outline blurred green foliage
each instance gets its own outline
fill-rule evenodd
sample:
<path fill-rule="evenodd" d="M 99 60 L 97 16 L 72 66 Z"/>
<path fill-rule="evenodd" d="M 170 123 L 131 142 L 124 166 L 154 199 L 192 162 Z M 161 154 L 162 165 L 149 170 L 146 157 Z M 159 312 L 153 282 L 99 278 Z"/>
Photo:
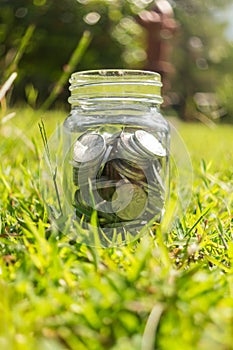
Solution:
<path fill-rule="evenodd" d="M 232 72 L 232 68 L 226 62 L 233 52 L 233 48 L 230 42 L 226 39 L 225 32 L 227 23 L 217 20 L 217 14 L 231 1 L 209 1 L 191 0 L 187 1 L 181 0 L 175 0 L 176 6 L 175 8 L 176 16 L 181 25 L 180 32 L 177 39 L 177 44 L 174 53 L 175 64 L 177 71 L 173 83 L 179 95 L 181 108 L 180 114 L 186 119 L 193 119 L 195 112 L 195 107 L 193 99 L 194 94 L 198 92 L 211 92 L 215 94 L 224 75 Z M 222 104 L 223 102 L 220 98 L 219 103 Z"/>
<path fill-rule="evenodd" d="M 142 69 L 146 62 L 146 32 L 137 22 L 136 17 L 144 9 L 153 9 L 155 1 L 149 0 L 114 0 L 65 0 L 61 1 L 43 0 L 0 0 L 0 85 L 4 83 L 12 70 L 16 70 L 18 75 L 13 92 L 10 97 L 12 103 L 25 100 L 33 107 L 40 107 L 48 97 L 63 74 L 67 69 L 70 58 L 76 49 L 85 31 L 89 31 L 92 39 L 82 58 L 72 69 L 79 70 L 106 68 L 135 68 Z M 176 0 L 170 1 L 174 9 L 175 17 L 180 26 L 178 32 L 173 41 L 174 48 L 171 60 L 175 68 L 175 74 L 171 77 L 172 87 L 169 94 L 172 105 L 177 107 L 178 114 L 187 119 L 193 118 L 195 107 L 193 103 L 193 97 L 196 92 L 215 92 L 223 76 L 232 72 L 232 66 L 226 63 L 227 59 L 233 55 L 233 48 L 224 35 L 226 24 L 218 19 L 216 14 L 232 1 L 230 0 L 209 0 L 204 2 L 199 0 Z M 68 96 L 68 82 L 59 90 L 60 101 L 63 105 Z M 224 99 L 220 93 L 220 103 L 224 104 L 226 112 L 231 112 L 231 108 L 226 105 L 228 90 L 224 89 Z"/>

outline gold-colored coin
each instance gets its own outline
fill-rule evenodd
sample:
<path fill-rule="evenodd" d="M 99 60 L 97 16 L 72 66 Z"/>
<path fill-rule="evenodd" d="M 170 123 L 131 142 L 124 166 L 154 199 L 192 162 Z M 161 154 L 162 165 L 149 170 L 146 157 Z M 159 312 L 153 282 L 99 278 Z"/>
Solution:
<path fill-rule="evenodd" d="M 147 203 L 147 195 L 144 190 L 140 187 L 134 184 L 128 183 L 119 186 L 115 192 L 112 197 L 112 208 L 118 217 L 123 220 L 133 220 L 139 217 L 143 212 Z M 129 197 L 131 199 L 129 202 Z"/>

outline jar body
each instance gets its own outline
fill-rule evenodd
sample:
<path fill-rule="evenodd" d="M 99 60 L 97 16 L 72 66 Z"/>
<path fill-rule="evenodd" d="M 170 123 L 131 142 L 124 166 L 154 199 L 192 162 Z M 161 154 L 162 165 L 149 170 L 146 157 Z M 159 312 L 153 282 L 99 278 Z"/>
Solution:
<path fill-rule="evenodd" d="M 67 215 L 72 212 L 74 220 L 81 228 L 91 230 L 94 226 L 99 232 L 102 240 L 112 241 L 113 237 L 119 236 L 122 243 L 129 234 L 131 239 L 138 236 L 143 228 L 155 222 L 159 223 L 164 213 L 165 200 L 168 194 L 169 160 L 169 125 L 162 115 L 159 108 L 160 100 L 151 101 L 142 94 L 144 98 L 134 98 L 134 94 L 125 98 L 124 90 L 120 81 L 121 88 L 118 96 L 111 96 L 112 84 L 107 85 L 111 95 L 106 98 L 103 90 L 98 98 L 92 95 L 81 101 L 77 98 L 77 104 L 72 104 L 71 113 L 64 122 L 63 149 L 64 161 L 63 188 L 66 195 Z M 127 85 L 127 77 L 124 77 L 124 86 Z"/>

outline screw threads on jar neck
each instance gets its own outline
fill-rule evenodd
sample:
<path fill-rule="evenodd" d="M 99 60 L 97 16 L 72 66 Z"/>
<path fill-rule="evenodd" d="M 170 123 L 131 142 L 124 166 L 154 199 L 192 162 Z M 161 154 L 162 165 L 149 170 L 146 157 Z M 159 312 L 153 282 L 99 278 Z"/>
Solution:
<path fill-rule="evenodd" d="M 70 87 L 71 95 L 68 100 L 72 106 L 76 106 L 87 105 L 99 102 L 106 101 L 112 102 L 117 101 L 124 101 L 149 103 L 151 104 L 160 105 L 163 101 L 161 94 L 161 88 L 162 86 L 160 74 L 154 72 L 138 70 L 108 70 L 99 70 L 85 71 L 73 73 L 70 79 Z"/>

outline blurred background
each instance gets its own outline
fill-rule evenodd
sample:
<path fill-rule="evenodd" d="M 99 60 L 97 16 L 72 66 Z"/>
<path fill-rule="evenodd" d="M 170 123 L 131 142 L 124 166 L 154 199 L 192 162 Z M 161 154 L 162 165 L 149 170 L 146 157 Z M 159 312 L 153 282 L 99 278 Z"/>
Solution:
<path fill-rule="evenodd" d="M 233 22 L 233 0 L 160 0 L 156 1 L 146 0 L 64 0 L 60 1 L 48 0 L 0 0 L 0 94 L 1 108 L 28 105 L 35 109 L 69 108 L 67 100 L 69 94 L 68 81 L 70 74 L 75 71 L 104 68 L 117 68 L 146 69 L 160 72 L 163 80 L 164 112 L 168 115 L 173 115 L 188 121 L 199 120 L 206 124 L 214 122 L 233 123 Z"/>

